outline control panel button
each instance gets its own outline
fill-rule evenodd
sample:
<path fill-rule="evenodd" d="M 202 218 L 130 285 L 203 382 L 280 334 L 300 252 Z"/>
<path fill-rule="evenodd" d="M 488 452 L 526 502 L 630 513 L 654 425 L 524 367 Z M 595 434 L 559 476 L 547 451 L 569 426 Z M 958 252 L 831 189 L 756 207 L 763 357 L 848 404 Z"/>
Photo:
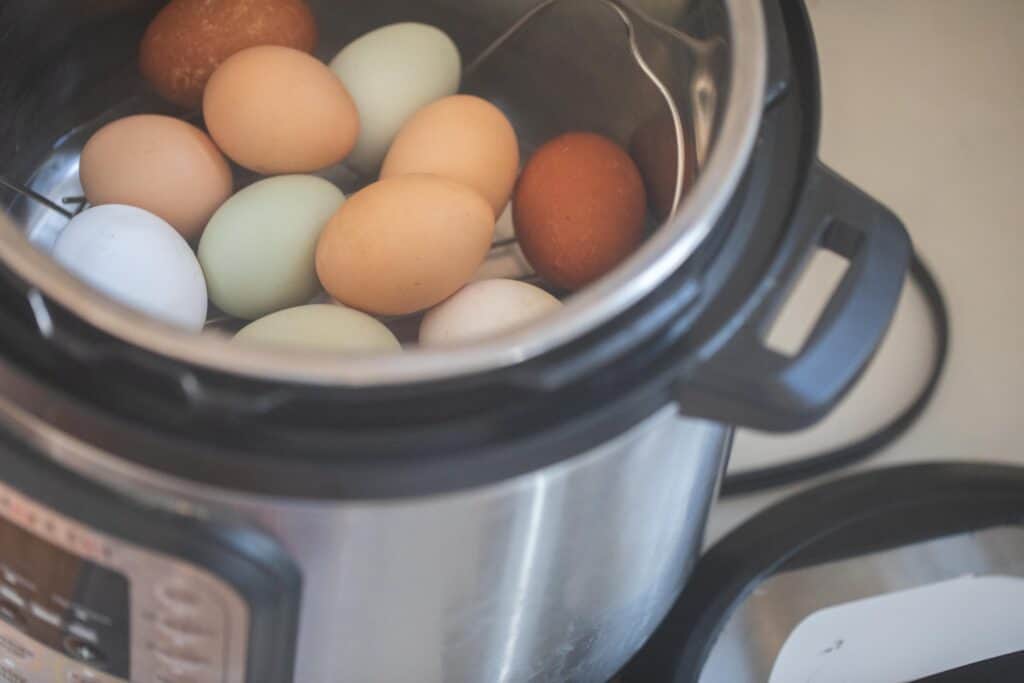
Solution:
<path fill-rule="evenodd" d="M 0 660 L 0 679 L 6 683 L 29 683 L 29 679 L 24 675 L 18 664 L 11 660 L 6 658 Z"/>
<path fill-rule="evenodd" d="M 198 620 L 185 617 L 165 616 L 158 621 L 157 626 L 158 632 L 179 634 L 183 636 L 207 638 L 216 637 L 219 632 L 211 625 Z"/>
<path fill-rule="evenodd" d="M 216 672 L 212 667 L 205 663 L 190 660 L 180 656 L 174 656 L 157 650 L 154 654 L 157 664 L 157 679 L 177 683 L 181 681 L 194 681 L 201 683 L 216 680 Z"/>
<path fill-rule="evenodd" d="M 63 641 L 65 651 L 72 657 L 77 660 L 90 665 L 100 667 L 104 666 L 106 662 L 106 658 L 103 652 L 93 645 L 74 636 L 69 635 Z"/>
<path fill-rule="evenodd" d="M 9 586 L 5 585 L 0 585 L 0 597 L 9 602 L 15 605 L 20 609 L 24 609 L 26 605 L 25 599 L 19 593 Z"/>
<path fill-rule="evenodd" d="M 43 607 L 37 603 L 33 602 L 30 606 L 31 614 L 41 621 L 55 628 L 62 628 L 63 621 L 60 615 Z"/>
<path fill-rule="evenodd" d="M 198 608 L 202 602 L 202 596 L 200 592 L 184 584 L 175 581 L 175 582 L 160 583 L 155 589 L 156 597 L 165 604 L 176 606 L 182 608 Z"/>
<path fill-rule="evenodd" d="M 82 624 L 73 622 L 67 626 L 67 632 L 71 635 L 84 641 L 94 644 L 98 643 L 99 639 L 97 631 Z"/>
<path fill-rule="evenodd" d="M 0 619 L 18 628 L 24 628 L 25 624 L 25 615 L 21 608 L 17 605 L 6 599 L 0 598 Z"/>
<path fill-rule="evenodd" d="M 156 683 L 217 683 L 217 679 L 214 677 L 186 675 L 176 675 L 165 672 L 156 672 L 155 677 Z"/>

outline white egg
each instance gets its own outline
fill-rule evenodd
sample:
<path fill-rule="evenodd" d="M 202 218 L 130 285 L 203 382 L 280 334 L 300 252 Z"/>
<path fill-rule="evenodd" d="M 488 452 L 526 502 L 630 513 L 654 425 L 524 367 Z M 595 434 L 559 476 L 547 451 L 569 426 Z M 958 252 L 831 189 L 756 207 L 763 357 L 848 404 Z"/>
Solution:
<path fill-rule="evenodd" d="M 515 230 L 513 208 L 512 202 L 509 202 L 496 222 L 495 235 L 495 240 L 501 242 L 507 241 L 515 238 L 516 235 Z"/>
<path fill-rule="evenodd" d="M 204 326 L 207 310 L 207 292 L 203 274 L 195 255 L 180 234 L 164 220 L 142 209 L 120 205 L 105 205 L 86 210 L 70 221 L 58 238 L 52 252 L 55 259 L 78 277 L 119 302 L 167 323 L 192 331 L 200 331 Z"/>
<path fill-rule="evenodd" d="M 366 314 L 339 305 L 322 304 L 297 307 L 272 314 L 252 323 L 241 330 L 235 338 L 238 342 L 303 350 L 331 351 L 345 353 L 365 353 L 401 350 L 401 345 L 390 330 L 379 321 Z"/>
<path fill-rule="evenodd" d="M 484 340 L 514 330 L 559 310 L 563 303 L 547 292 L 535 286 L 515 280 L 496 279 L 481 281 L 468 285 L 455 295 L 426 314 L 421 325 L 419 338 L 422 345 L 430 347 L 442 347 Z"/>
<path fill-rule="evenodd" d="M 407 120 L 420 109 L 437 100 L 458 92 L 461 75 L 461 57 L 453 41 L 442 31 L 432 26 L 416 23 L 399 23 L 382 27 L 360 37 L 344 48 L 330 63 L 330 67 L 343 82 L 356 103 L 360 115 L 361 131 L 355 148 L 345 161 L 350 167 L 363 174 L 370 175 L 378 169 L 396 135 Z"/>

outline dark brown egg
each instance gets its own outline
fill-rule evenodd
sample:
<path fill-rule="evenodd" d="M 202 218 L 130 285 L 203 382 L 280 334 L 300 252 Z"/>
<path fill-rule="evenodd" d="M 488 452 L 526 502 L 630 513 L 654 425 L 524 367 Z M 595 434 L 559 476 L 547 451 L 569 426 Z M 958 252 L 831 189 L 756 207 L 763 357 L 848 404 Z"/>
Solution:
<path fill-rule="evenodd" d="M 160 95 L 171 102 L 187 108 L 195 108 L 200 105 L 206 84 L 214 70 L 229 57 L 246 48 L 264 45 L 278 45 L 312 53 L 317 41 L 317 30 L 313 14 L 304 0 L 173 0 L 164 7 L 147 28 L 140 46 L 140 68 L 143 75 Z"/>
<path fill-rule="evenodd" d="M 533 155 L 520 177 L 514 199 L 514 216 L 517 235 L 525 255 L 540 276 L 552 284 L 568 290 L 576 290 L 602 277 L 631 255 L 642 242 L 646 209 L 646 195 L 643 182 L 635 163 L 621 147 L 607 138 L 592 133 L 569 133 L 548 142 Z"/>

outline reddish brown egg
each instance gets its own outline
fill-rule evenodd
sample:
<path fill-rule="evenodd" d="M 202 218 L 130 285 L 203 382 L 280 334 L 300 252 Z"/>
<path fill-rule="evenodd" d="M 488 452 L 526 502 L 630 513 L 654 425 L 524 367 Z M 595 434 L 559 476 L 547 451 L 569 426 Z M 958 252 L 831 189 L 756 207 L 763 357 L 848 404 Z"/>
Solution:
<path fill-rule="evenodd" d="M 517 235 L 525 255 L 540 276 L 552 284 L 568 290 L 576 290 L 602 277 L 631 255 L 643 240 L 646 197 L 643 181 L 635 163 L 625 151 L 611 140 L 592 133 L 569 133 L 548 142 L 533 155 L 520 177 L 514 199 L 514 216 Z"/>
<path fill-rule="evenodd" d="M 144 76 L 162 97 L 183 107 L 195 108 L 200 105 L 206 84 L 217 67 L 230 56 L 246 48 L 263 45 L 278 45 L 312 53 L 317 41 L 317 30 L 313 14 L 304 0 L 173 0 L 164 7 L 147 28 L 140 46 L 140 68 Z"/>

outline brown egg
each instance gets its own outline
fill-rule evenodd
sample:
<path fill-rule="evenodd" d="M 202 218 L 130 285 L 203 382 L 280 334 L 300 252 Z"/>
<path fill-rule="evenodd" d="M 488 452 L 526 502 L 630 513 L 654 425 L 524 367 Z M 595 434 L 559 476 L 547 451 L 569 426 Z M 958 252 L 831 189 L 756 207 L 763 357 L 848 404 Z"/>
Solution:
<path fill-rule="evenodd" d="M 82 152 L 79 170 L 81 183 L 87 198 L 92 205 L 123 204 L 147 210 L 168 222 L 188 240 L 197 239 L 216 209 L 227 200 L 232 191 L 232 175 L 228 163 L 209 137 L 199 129 L 176 118 L 156 115 L 136 115 L 117 120 L 104 126 L 89 139 Z"/>
<path fill-rule="evenodd" d="M 211 136 L 229 157 L 244 167 L 263 174 L 310 173 L 338 163 L 353 149 L 359 132 L 359 120 L 356 106 L 342 82 L 327 66 L 303 52 L 279 46 L 263 46 L 245 49 L 227 59 L 210 79 L 204 97 L 204 117 Z"/>
<path fill-rule="evenodd" d="M 464 184 L 479 192 L 490 204 L 497 217 L 507 204 L 514 186 L 519 164 L 518 141 L 513 127 L 501 111 L 485 100 L 469 95 L 456 95 L 441 99 L 419 111 L 400 130 L 384 162 L 381 174 L 383 178 L 415 173 L 439 175 Z"/>
<path fill-rule="evenodd" d="M 520 178 L 513 203 L 516 232 L 524 254 L 540 275 L 551 284 L 569 290 L 576 290 L 602 277 L 631 255 L 643 239 L 646 198 L 643 182 L 635 164 L 622 148 L 609 139 L 591 133 L 569 133 L 547 143 L 533 155 Z"/>
<path fill-rule="evenodd" d="M 317 41 L 317 29 L 313 15 L 304 0 L 172 0 L 157 15 L 146 30 L 140 45 L 140 68 L 143 75 L 160 95 L 171 102 L 187 108 L 198 108 L 202 102 L 203 91 L 214 70 L 230 56 L 246 48 L 262 45 L 278 45 L 312 53 Z"/>
<path fill-rule="evenodd" d="M 425 175 L 409 175 L 383 180 L 366 188 L 349 198 L 322 233 L 316 255 L 317 272 L 324 287 L 335 299 L 353 308 L 380 315 L 404 315 L 427 309 L 451 296 L 469 281 L 485 259 L 492 242 L 495 222 L 491 208 L 476 192 L 462 185 L 440 177 Z"/>

